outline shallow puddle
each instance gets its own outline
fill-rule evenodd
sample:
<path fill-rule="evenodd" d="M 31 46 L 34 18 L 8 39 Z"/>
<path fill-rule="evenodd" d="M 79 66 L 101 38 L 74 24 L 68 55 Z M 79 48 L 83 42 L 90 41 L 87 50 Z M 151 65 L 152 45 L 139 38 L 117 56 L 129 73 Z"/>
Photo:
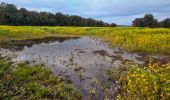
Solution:
<path fill-rule="evenodd" d="M 111 69 L 115 69 L 113 68 L 119 66 L 125 61 L 132 61 L 139 64 L 143 64 L 146 55 L 141 54 L 131 53 L 127 51 L 118 49 L 119 48 L 111 48 L 106 44 L 94 38 L 85 37 L 79 38 L 65 38 L 59 37 L 61 38 L 49 38 L 34 40 L 10 41 L 12 42 L 1 44 L 0 49 L 0 53 L 4 56 L 8 56 L 12 58 L 12 61 L 17 63 L 27 61 L 32 63 L 30 64 L 43 64 L 45 65 L 57 75 L 62 77 L 71 81 L 76 88 L 82 93 L 82 98 L 86 100 L 90 98 L 89 91 L 94 88 L 96 88 L 96 93 L 91 98 L 91 99 L 98 100 L 103 100 L 104 96 L 108 94 L 102 93 L 104 92 L 103 91 L 103 84 L 107 84 L 106 71 L 106 70 Z M 161 57 L 155 56 L 155 57 L 158 61 L 162 59 L 166 61 L 167 58 L 167 62 L 168 61 L 170 57 Z M 110 93 L 113 94 L 108 96 L 114 96 L 114 93 Z"/>

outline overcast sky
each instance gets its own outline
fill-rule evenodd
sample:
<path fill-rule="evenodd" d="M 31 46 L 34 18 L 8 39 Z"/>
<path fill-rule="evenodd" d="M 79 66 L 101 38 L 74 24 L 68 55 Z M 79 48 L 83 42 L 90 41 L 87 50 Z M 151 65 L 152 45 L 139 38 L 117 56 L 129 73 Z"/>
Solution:
<path fill-rule="evenodd" d="M 157 19 L 161 20 L 165 18 L 170 17 L 170 0 L 0 0 L 0 2 L 12 3 L 13 4 L 18 5 L 16 6 L 20 8 L 22 7 L 26 8 L 30 10 L 43 11 L 57 12 L 61 12 L 65 14 L 75 15 L 79 15 L 83 17 L 89 17 L 104 21 L 110 23 L 114 22 L 118 24 L 126 25 L 130 25 L 133 19 L 137 17 L 141 17 L 146 13 L 152 13 Z"/>

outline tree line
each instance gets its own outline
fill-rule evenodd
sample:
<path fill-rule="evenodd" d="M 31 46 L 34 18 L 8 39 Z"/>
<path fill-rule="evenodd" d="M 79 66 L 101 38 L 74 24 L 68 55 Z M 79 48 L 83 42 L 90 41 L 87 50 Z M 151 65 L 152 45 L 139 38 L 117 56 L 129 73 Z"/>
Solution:
<path fill-rule="evenodd" d="M 137 18 L 132 22 L 132 26 L 139 27 L 146 27 L 155 28 L 159 27 L 166 28 L 170 28 L 170 18 L 167 18 L 159 22 L 157 19 L 156 20 L 152 14 L 145 14 L 143 18 Z"/>
<path fill-rule="evenodd" d="M 3 2 L 0 5 L 0 25 L 13 25 L 20 26 L 18 25 L 37 26 L 93 26 L 97 27 L 99 26 L 106 27 L 110 26 L 115 27 L 116 25 L 115 23 L 111 24 L 106 23 L 102 21 L 97 20 L 90 18 L 83 18 L 79 16 L 75 15 L 71 15 L 59 13 L 41 12 L 32 11 L 28 11 L 28 10 L 24 8 L 16 9 L 18 8 L 14 5 L 12 4 L 8 4 Z"/>
<path fill-rule="evenodd" d="M 97 20 L 90 18 L 83 18 L 79 16 L 75 15 L 71 15 L 59 13 L 42 12 L 30 11 L 26 10 L 28 9 L 23 8 L 17 9 L 17 7 L 15 5 L 2 2 L 0 5 L 0 25 L 13 25 L 18 26 L 22 25 L 29 26 L 80 26 L 85 27 L 83 26 L 94 27 L 115 27 L 117 26 L 115 23 L 109 24 L 105 22 Z M 156 27 L 170 28 L 170 18 L 167 18 L 159 22 L 157 19 L 156 20 L 152 14 L 145 14 L 143 18 L 137 18 L 132 22 L 132 26 L 137 27 L 143 27 L 158 28 Z"/>

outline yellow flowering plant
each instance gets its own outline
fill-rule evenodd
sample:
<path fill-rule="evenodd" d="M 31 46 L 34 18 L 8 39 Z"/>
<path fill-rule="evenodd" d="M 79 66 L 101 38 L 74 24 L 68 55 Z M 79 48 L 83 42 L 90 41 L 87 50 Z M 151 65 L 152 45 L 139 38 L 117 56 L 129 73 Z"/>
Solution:
<path fill-rule="evenodd" d="M 133 64 L 127 63 L 129 64 L 125 64 L 123 67 L 115 68 L 117 69 L 113 71 L 109 71 L 109 78 L 116 81 L 116 86 L 117 90 L 116 91 L 117 99 L 122 100 L 126 99 L 135 100 L 141 100 L 145 99 L 154 100 L 166 100 L 170 99 L 170 64 L 163 65 L 159 65 L 159 63 L 144 65 Z"/>

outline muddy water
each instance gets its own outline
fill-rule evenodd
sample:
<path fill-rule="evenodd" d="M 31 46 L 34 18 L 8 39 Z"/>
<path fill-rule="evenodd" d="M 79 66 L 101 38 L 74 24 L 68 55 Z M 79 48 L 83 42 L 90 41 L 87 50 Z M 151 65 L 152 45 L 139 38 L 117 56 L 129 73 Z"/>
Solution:
<path fill-rule="evenodd" d="M 57 75 L 62 77 L 71 81 L 76 88 L 82 93 L 82 99 L 86 100 L 87 99 L 102 100 L 106 95 L 111 97 L 115 95 L 114 94 L 114 90 L 109 90 L 113 93 L 108 94 L 104 93 L 104 84 L 107 84 L 107 79 L 105 74 L 107 69 L 114 69 L 114 67 L 119 66 L 125 61 L 131 61 L 135 62 L 139 64 L 143 64 L 144 60 L 147 55 L 141 54 L 131 53 L 127 51 L 121 50 L 117 48 L 111 48 L 106 44 L 96 39 L 87 37 L 77 38 L 65 38 L 59 37 L 61 38 L 49 38 L 34 40 L 10 41 L 12 42 L 1 44 L 0 49 L 0 53 L 4 56 L 8 56 L 12 58 L 12 61 L 17 63 L 27 61 L 27 62 L 31 62 L 31 64 L 43 64 L 45 65 Z M 162 58 L 164 62 L 169 61 L 170 57 L 162 56 L 162 57 L 153 55 L 155 56 L 153 56 L 156 60 L 161 61 Z M 95 87 L 96 91 L 95 95 L 90 94 L 94 96 L 90 96 L 89 91 L 94 89 Z"/>

